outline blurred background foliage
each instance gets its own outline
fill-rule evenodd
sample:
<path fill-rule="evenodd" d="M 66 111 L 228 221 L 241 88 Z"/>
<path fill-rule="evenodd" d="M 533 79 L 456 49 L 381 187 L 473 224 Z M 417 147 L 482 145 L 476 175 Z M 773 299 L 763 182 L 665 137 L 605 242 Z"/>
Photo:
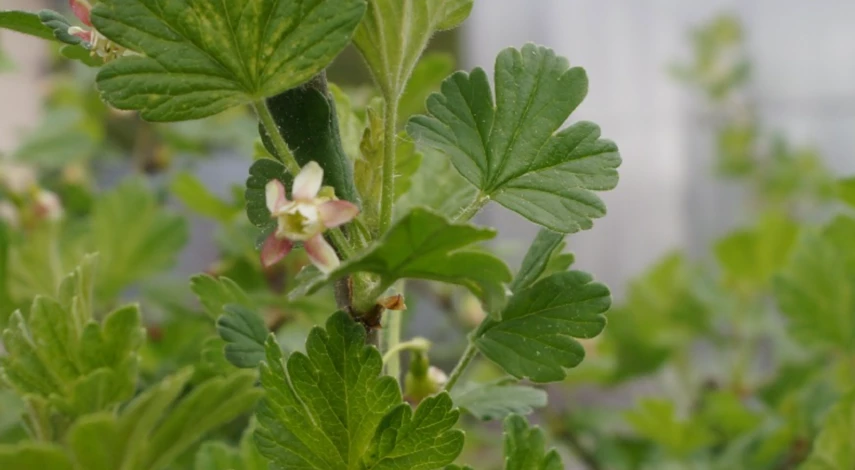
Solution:
<path fill-rule="evenodd" d="M 830 173 L 815 149 L 795 146 L 782 134 L 760 122 L 745 89 L 751 82 L 751 61 L 744 48 L 746 32 L 735 17 L 722 14 L 689 34 L 693 55 L 669 71 L 705 102 L 716 137 L 715 174 L 748 190 L 754 222 L 716 240 L 702 258 L 671 252 L 629 284 L 626 295 L 609 314 L 609 326 L 602 336 L 586 343 L 588 358 L 561 383 L 548 386 L 549 407 L 540 392 L 520 388 L 520 412 L 530 412 L 562 452 L 587 470 L 846 468 L 846 439 L 855 433 L 852 423 L 833 419 L 855 406 L 849 391 L 855 386 L 855 182 Z M 271 270 L 263 270 L 258 260 L 255 234 L 243 212 L 243 187 L 215 188 L 194 172 L 197 163 L 216 154 L 241 155 L 244 163 L 263 154 L 253 117 L 241 108 L 210 119 L 168 125 L 143 122 L 136 114 L 107 109 L 94 91 L 92 69 L 56 57 L 41 122 L 0 165 L 0 326 L 8 325 L 15 309 L 29 318 L 35 296 L 51 295 L 87 253 L 100 252 L 90 311 L 99 322 L 129 299 L 139 302 L 147 338 L 140 347 L 139 384 L 124 402 L 151 384 L 167 379 L 187 384 L 184 400 L 226 382 L 243 391 L 226 360 L 210 314 L 194 294 L 235 295 L 220 275 L 233 279 L 287 350 L 299 349 L 310 327 L 321 323 L 335 307 L 328 292 L 292 302 L 286 294 L 307 260 L 299 250 Z M 434 341 L 430 356 L 435 365 L 448 369 L 464 344 L 464 334 L 483 318 L 477 300 L 457 288 L 412 282 L 406 316 L 411 330 Z M 364 68 L 351 50 L 331 69 L 346 153 L 359 156 L 360 146 L 369 145 L 372 101 Z M 247 413 L 211 427 L 177 450 L 164 468 L 215 469 L 214 463 L 232 459 L 234 468 L 252 469 L 254 456 L 242 436 Z M 465 198 L 445 188 L 459 188 L 447 160 L 412 153 L 408 192 L 401 206 L 426 205 L 445 209 Z M 502 468 L 495 447 L 499 426 L 486 421 L 510 412 L 482 407 L 489 397 L 468 396 L 467 448 L 462 460 L 483 469 Z M 190 241 L 188 216 L 209 220 L 218 255 L 205 273 L 188 282 L 171 270 Z M 414 77 L 433 91 L 453 69 L 456 35 L 439 36 Z M 25 440 L 27 425 L 19 419 L 24 405 L 10 389 L 0 389 L 0 444 Z M 469 375 L 485 382 L 505 380 L 501 370 L 480 360 Z M 402 120 L 422 110 L 425 93 L 403 99 Z M 566 252 L 552 261 L 563 269 L 574 261 Z M 0 72 L 15 65 L 0 53 Z M 821 466 L 822 454 L 843 466 Z"/>

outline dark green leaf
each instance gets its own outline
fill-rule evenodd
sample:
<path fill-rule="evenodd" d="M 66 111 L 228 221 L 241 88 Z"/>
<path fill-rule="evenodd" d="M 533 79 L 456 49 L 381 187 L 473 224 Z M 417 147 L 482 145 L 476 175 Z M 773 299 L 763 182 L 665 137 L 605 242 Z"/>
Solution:
<path fill-rule="evenodd" d="M 315 328 L 306 341 L 306 354 L 294 352 L 285 363 L 279 346 L 272 339 L 267 341 L 267 362 L 261 364 L 262 383 L 267 395 L 257 413 L 260 426 L 255 436 L 261 453 L 272 460 L 272 469 L 312 468 L 328 470 L 387 469 L 433 469 L 451 463 L 462 448 L 462 432 L 451 429 L 457 421 L 457 410 L 452 410 L 450 398 L 444 394 L 425 401 L 414 413 L 402 401 L 400 389 L 393 378 L 381 375 L 382 361 L 376 348 L 365 345 L 365 329 L 344 313 L 338 312 L 328 319 L 325 329 Z"/>
<path fill-rule="evenodd" d="M 265 186 L 270 180 L 278 179 L 287 187 L 291 186 L 293 179 L 283 164 L 273 159 L 262 158 L 253 163 L 249 171 L 250 175 L 246 183 L 246 190 L 245 195 L 247 215 L 251 223 L 260 228 L 265 229 L 272 227 L 276 223 L 272 219 L 266 204 L 265 193 Z"/>
<path fill-rule="evenodd" d="M 55 38 L 52 29 L 42 23 L 38 14 L 30 12 L 10 10 L 0 11 L 0 29 L 6 29 L 33 36 L 45 39 L 54 40 Z"/>
<path fill-rule="evenodd" d="M 578 366 L 585 354 L 584 347 L 573 338 L 592 338 L 602 331 L 606 323 L 603 313 L 609 309 L 611 302 L 609 290 L 602 284 L 593 282 L 589 274 L 577 271 L 572 271 L 553 275 L 514 295 L 504 310 L 500 321 L 487 319 L 475 334 L 475 344 L 485 356 L 502 367 L 508 373 L 518 378 L 527 377 L 536 382 L 549 382 L 562 380 L 566 375 L 564 369 Z"/>
<path fill-rule="evenodd" d="M 261 317 L 255 312 L 243 306 L 231 304 L 225 306 L 224 313 L 217 321 L 217 329 L 222 339 L 226 341 L 225 354 L 228 361 L 239 368 L 256 368 L 265 356 L 265 345 L 269 332 Z"/>
<path fill-rule="evenodd" d="M 560 247 L 565 237 L 564 234 L 553 232 L 546 229 L 541 229 L 529 249 L 524 259 L 521 267 L 510 286 L 511 292 L 517 292 L 530 286 L 538 280 L 546 269 L 551 258 L 556 249 Z"/>
<path fill-rule="evenodd" d="M 600 138 L 600 128 L 591 122 L 579 122 L 563 130 L 558 130 L 587 94 L 588 81 L 584 69 L 569 67 L 567 60 L 556 56 L 552 50 L 527 44 L 522 50 L 507 49 L 498 56 L 495 76 L 497 101 L 495 106 L 487 74 L 480 68 L 469 74 L 458 72 L 444 82 L 441 93 L 430 96 L 427 106 L 430 116 L 418 116 L 409 121 L 408 130 L 419 142 L 449 154 L 458 171 L 487 196 L 537 223 L 557 232 L 570 233 L 590 228 L 594 219 L 605 215 L 605 205 L 594 192 L 613 189 L 618 181 L 617 168 L 621 161 L 616 144 Z"/>
<path fill-rule="evenodd" d="M 92 21 L 98 31 L 117 43 L 142 55 L 126 56 L 105 65 L 98 76 L 98 86 L 106 100 L 120 109 L 140 110 L 145 119 L 156 121 L 174 121 L 200 118 L 216 114 L 234 106 L 271 97 L 305 82 L 325 68 L 348 43 L 365 10 L 364 0 L 283 0 L 279 1 L 253 0 L 242 2 L 201 2 L 177 0 L 164 3 L 158 0 L 111 0 L 98 2 L 92 12 Z"/>
<path fill-rule="evenodd" d="M 338 198 L 356 203 L 359 201 L 354 181 L 352 163 L 345 154 L 342 146 L 334 97 L 327 91 L 325 77 L 321 75 L 305 85 L 288 90 L 267 100 L 268 105 L 281 135 L 288 145 L 297 161 L 301 166 L 315 160 L 324 170 L 324 185 L 332 187 Z M 261 127 L 260 132 L 270 154 L 277 155 L 269 141 L 266 131 Z"/>
<path fill-rule="evenodd" d="M 505 296 L 503 284 L 510 280 L 510 273 L 507 267 L 501 260 L 490 254 L 470 248 L 473 243 L 491 239 L 497 234 L 494 230 L 466 224 L 451 224 L 443 217 L 423 209 L 414 209 L 411 213 L 401 219 L 376 243 L 360 256 L 348 261 L 325 278 L 321 278 L 308 290 L 313 291 L 325 282 L 338 279 L 356 272 L 371 272 L 379 275 L 383 284 L 390 285 L 399 279 L 409 278 L 434 280 L 465 286 L 491 306 L 502 305 Z"/>

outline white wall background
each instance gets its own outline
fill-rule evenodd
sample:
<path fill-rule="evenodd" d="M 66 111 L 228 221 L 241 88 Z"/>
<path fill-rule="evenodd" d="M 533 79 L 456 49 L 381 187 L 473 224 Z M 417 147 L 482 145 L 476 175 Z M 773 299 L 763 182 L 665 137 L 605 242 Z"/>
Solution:
<path fill-rule="evenodd" d="M 708 232 L 723 231 L 739 208 L 726 187 L 710 182 L 712 151 L 699 119 L 698 101 L 667 75 L 666 66 L 689 55 L 687 30 L 725 10 L 740 15 L 748 33 L 749 52 L 754 62 L 753 99 L 759 103 L 760 118 L 772 128 L 783 130 L 795 143 L 816 144 L 837 170 L 855 173 L 855 0 L 481 0 L 477 4 L 465 31 L 465 60 L 467 68 L 478 64 L 490 69 L 498 50 L 530 41 L 549 46 L 587 70 L 590 80 L 590 95 L 570 119 L 595 121 L 602 127 L 604 136 L 618 142 L 624 160 L 619 188 L 604 195 L 610 214 L 597 222 L 592 230 L 570 238 L 580 265 L 611 285 L 619 296 L 626 280 L 670 249 L 687 247 L 698 251 L 711 237 Z M 526 238 L 536 231 L 523 218 L 494 206 L 485 218 L 500 225 L 503 233 Z"/>

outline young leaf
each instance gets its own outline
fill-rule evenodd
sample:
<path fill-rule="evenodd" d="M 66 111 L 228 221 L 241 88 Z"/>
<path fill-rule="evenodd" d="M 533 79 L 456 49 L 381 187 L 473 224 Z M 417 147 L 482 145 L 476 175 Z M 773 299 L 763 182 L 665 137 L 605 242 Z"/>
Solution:
<path fill-rule="evenodd" d="M 798 225 L 787 218 L 775 215 L 767 215 L 761 219 L 755 229 L 733 233 L 715 244 L 715 254 L 729 281 L 734 284 L 756 289 L 764 286 L 786 261 L 798 236 Z"/>
<path fill-rule="evenodd" d="M 397 100 L 403 91 L 430 38 L 436 31 L 455 27 L 467 18 L 473 6 L 473 0 L 369 0 L 367 14 L 354 35 L 353 41 L 368 64 L 375 79 L 385 98 Z"/>
<path fill-rule="evenodd" d="M 495 69 L 496 99 L 494 103 L 487 75 L 480 67 L 470 74 L 459 72 L 444 81 L 441 93 L 432 95 L 427 104 L 429 116 L 417 116 L 409 122 L 408 131 L 419 142 L 449 154 L 457 170 L 485 195 L 536 223 L 557 232 L 570 233 L 591 228 L 593 219 L 605 215 L 605 205 L 593 192 L 613 189 L 618 181 L 617 169 L 621 160 L 614 142 L 600 139 L 600 128 L 591 122 L 578 122 L 563 130 L 558 130 L 587 94 L 588 81 L 584 69 L 569 67 L 567 60 L 556 56 L 552 50 L 528 44 L 520 50 L 507 49 L 498 56 Z"/>
<path fill-rule="evenodd" d="M 98 298 L 108 300 L 115 298 L 122 290 L 132 283 L 146 278 L 172 266 L 188 238 L 186 223 L 181 217 L 163 210 L 152 192 L 143 181 L 134 179 L 123 183 L 98 198 L 93 209 L 92 232 L 92 248 L 99 252 L 101 263 L 97 288 Z"/>
<path fill-rule="evenodd" d="M 239 454 L 236 450 L 221 442 L 206 442 L 200 448 L 195 455 L 194 470 L 238 470 L 242 468 Z"/>
<path fill-rule="evenodd" d="M 837 347 L 847 351 L 855 351 L 855 298 L 851 294 L 855 280 L 855 273 L 847 265 L 847 257 L 841 255 L 841 251 L 826 237 L 813 233 L 802 236 L 794 249 L 791 260 L 774 282 L 774 291 L 778 305 L 789 321 L 789 329 L 794 337 L 808 343 Z"/>
<path fill-rule="evenodd" d="M 424 56 L 416 66 L 404 92 L 401 96 L 399 104 L 399 120 L 404 122 L 413 115 L 424 112 L 426 100 L 431 93 L 438 91 L 443 80 L 454 71 L 454 58 L 446 53 L 431 53 Z"/>
<path fill-rule="evenodd" d="M 510 415 L 504 420 L 505 441 L 504 439 L 505 470 L 562 470 L 564 466 L 556 450 L 545 451 L 545 438 L 543 432 L 537 427 L 530 428 L 525 418 L 517 415 Z"/>
<path fill-rule="evenodd" d="M 252 307 L 254 304 L 247 295 L 235 282 L 228 278 L 224 277 L 215 278 L 211 276 L 202 274 L 191 277 L 191 289 L 205 308 L 206 313 L 213 319 L 219 318 L 223 313 L 223 307 L 228 304 L 236 304 L 248 307 Z"/>
<path fill-rule="evenodd" d="M 99 32 L 120 45 L 140 54 L 123 57 L 105 65 L 98 75 L 98 86 L 105 99 L 119 109 L 139 110 L 144 118 L 153 121 L 173 121 L 195 119 L 213 115 L 232 107 L 276 95 L 305 82 L 325 68 L 348 43 L 365 10 L 364 0 L 283 0 L 275 2 L 264 0 L 250 0 L 243 2 L 201 2 L 178 0 L 164 3 L 157 0 L 111 0 L 98 2 L 92 12 L 92 22 Z"/>
<path fill-rule="evenodd" d="M 267 343 L 267 362 L 261 364 L 262 385 L 267 394 L 257 413 L 260 424 L 255 436 L 260 452 L 272 461 L 271 469 L 312 468 L 328 470 L 387 469 L 435 469 L 451 463 L 461 451 L 463 442 L 462 432 L 451 429 L 458 419 L 458 412 L 451 409 L 451 400 L 446 393 L 424 401 L 414 413 L 402 401 L 400 389 L 393 378 L 381 375 L 382 363 L 378 349 L 365 345 L 365 328 L 340 311 L 329 318 L 324 329 L 314 328 L 306 341 L 306 355 L 295 351 L 285 363 L 279 346 L 271 339 Z"/>
<path fill-rule="evenodd" d="M 809 457 L 799 468 L 799 470 L 847 470 L 855 467 L 855 394 L 850 394 L 841 399 L 839 403 L 830 410 L 822 430 L 813 443 L 813 448 Z"/>
<path fill-rule="evenodd" d="M 54 444 L 34 442 L 25 442 L 16 445 L 10 444 L 4 444 L 0 445 L 0 468 L 12 470 L 42 469 L 59 470 L 75 470 L 70 458 L 65 453 L 62 448 Z"/>
<path fill-rule="evenodd" d="M 693 420 L 679 420 L 675 414 L 674 405 L 671 401 L 656 399 L 646 399 L 635 409 L 627 413 L 626 418 L 637 433 L 661 446 L 668 452 L 676 457 L 684 457 L 704 447 L 713 443 L 715 436 L 708 428 Z"/>
<path fill-rule="evenodd" d="M 260 316 L 255 312 L 241 305 L 230 304 L 225 306 L 223 315 L 217 319 L 217 329 L 222 339 L 227 343 L 224 350 L 226 359 L 238 368 L 256 368 L 260 362 L 264 360 L 265 354 L 265 342 L 270 333 Z"/>
<path fill-rule="evenodd" d="M 325 282 L 338 279 L 357 272 L 371 272 L 379 275 L 383 285 L 390 285 L 399 279 L 410 278 L 435 280 L 465 286 L 491 306 L 501 305 L 504 300 L 504 284 L 510 280 L 510 272 L 503 262 L 491 254 L 469 248 L 474 243 L 490 239 L 495 236 L 495 231 L 466 224 L 451 224 L 443 217 L 423 209 L 414 209 L 411 213 L 399 220 L 384 237 L 360 256 L 348 261 L 324 279 L 315 282 L 308 290 L 313 291 Z"/>
<path fill-rule="evenodd" d="M 485 421 L 503 419 L 511 414 L 522 415 L 527 415 L 533 412 L 535 408 L 545 407 L 547 403 L 547 392 L 529 386 L 516 384 L 494 384 L 479 384 L 459 393 L 454 393 L 454 404 L 466 410 L 477 418 Z"/>
<path fill-rule="evenodd" d="M 546 269 L 556 249 L 562 245 L 565 235 L 547 230 L 548 229 L 541 229 L 529 249 L 522 263 L 522 266 L 509 287 L 512 292 L 518 292 L 523 289 L 529 287 L 539 279 Z"/>
<path fill-rule="evenodd" d="M 209 191 L 199 178 L 189 172 L 182 172 L 175 176 L 170 185 L 171 192 L 186 206 L 191 210 L 203 216 L 209 217 L 222 223 L 226 223 L 233 219 L 238 211 L 232 205 L 228 204 Z"/>
<path fill-rule="evenodd" d="M 837 183 L 838 196 L 841 201 L 845 203 L 851 207 L 855 207 L 855 177 L 850 177 L 848 178 L 840 179 Z"/>
<path fill-rule="evenodd" d="M 499 365 L 508 373 L 518 378 L 527 377 L 536 382 L 561 381 L 566 375 L 564 369 L 577 366 L 583 359 L 586 350 L 573 338 L 592 338 L 602 331 L 606 323 L 603 313 L 609 309 L 611 302 L 609 290 L 602 284 L 593 282 L 589 274 L 577 270 L 553 275 L 514 295 L 502 312 L 501 320 L 487 319 L 476 332 L 474 341 L 479 350 L 488 358 Z"/>

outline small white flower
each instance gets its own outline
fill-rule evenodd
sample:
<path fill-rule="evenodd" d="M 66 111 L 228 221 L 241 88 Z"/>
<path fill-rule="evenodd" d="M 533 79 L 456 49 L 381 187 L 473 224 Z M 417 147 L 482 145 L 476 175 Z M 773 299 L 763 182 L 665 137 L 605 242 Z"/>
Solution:
<path fill-rule="evenodd" d="M 279 180 L 271 180 L 266 186 L 266 203 L 272 218 L 277 219 L 277 230 L 265 240 L 261 253 L 262 265 L 271 266 L 286 256 L 293 247 L 293 242 L 302 242 L 312 263 L 323 272 L 328 273 L 338 267 L 340 262 L 334 250 L 323 237 L 323 232 L 351 221 L 359 212 L 358 207 L 352 203 L 318 196 L 323 178 L 323 169 L 315 162 L 311 162 L 304 166 L 293 182 L 292 200 L 287 199 L 284 185 Z"/>
<path fill-rule="evenodd" d="M 0 185 L 10 193 L 21 196 L 36 186 L 37 182 L 35 171 L 30 167 L 18 164 L 10 163 L 0 164 Z"/>
<path fill-rule="evenodd" d="M 18 228 L 20 223 L 20 219 L 19 214 L 17 208 L 8 201 L 2 200 L 4 201 L 0 201 L 0 219 L 4 222 L 9 226 L 13 228 Z"/>

